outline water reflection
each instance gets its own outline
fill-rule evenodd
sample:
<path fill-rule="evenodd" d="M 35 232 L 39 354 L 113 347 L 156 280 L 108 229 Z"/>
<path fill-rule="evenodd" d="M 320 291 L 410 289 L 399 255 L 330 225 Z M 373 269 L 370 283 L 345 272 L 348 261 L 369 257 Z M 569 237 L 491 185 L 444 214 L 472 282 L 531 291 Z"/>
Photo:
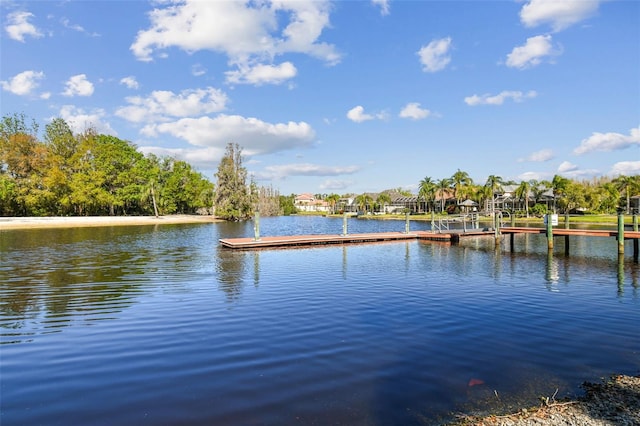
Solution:
<path fill-rule="evenodd" d="M 546 267 L 545 280 L 551 284 L 557 284 L 559 281 L 559 271 L 558 260 L 554 258 L 553 252 L 552 250 L 548 250 L 546 263 Z M 549 287 L 550 291 L 553 288 Z"/>
<path fill-rule="evenodd" d="M 30 329 L 51 332 L 70 325 L 80 319 L 86 323 L 118 317 L 122 311 L 134 305 L 147 290 L 149 283 L 155 283 L 161 278 L 168 282 L 179 283 L 184 275 L 191 276 L 204 268 L 205 263 L 199 249 L 207 239 L 207 233 L 193 234 L 193 228 L 176 226 L 74 228 L 3 231 L 1 241 L 2 264 L 0 270 L 0 329 Z M 3 342 L 13 334 L 2 332 Z"/>
<path fill-rule="evenodd" d="M 247 273 L 247 264 L 248 258 L 253 252 L 237 250 L 231 250 L 223 248 L 218 248 L 215 259 L 216 265 L 216 275 L 218 286 L 222 292 L 226 295 L 227 301 L 232 302 L 239 300 L 242 293 L 245 277 Z M 260 272 L 255 271 L 254 276 Z"/>

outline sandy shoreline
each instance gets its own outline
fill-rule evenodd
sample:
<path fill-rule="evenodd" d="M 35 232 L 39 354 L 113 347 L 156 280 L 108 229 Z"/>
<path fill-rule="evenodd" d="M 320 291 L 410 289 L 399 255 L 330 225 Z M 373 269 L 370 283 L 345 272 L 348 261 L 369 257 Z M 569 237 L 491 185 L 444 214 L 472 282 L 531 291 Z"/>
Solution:
<path fill-rule="evenodd" d="M 84 227 L 119 226 L 155 225 L 164 224 L 212 223 L 223 221 L 212 216 L 204 215 L 169 215 L 160 217 L 148 216 L 93 216 L 71 217 L 0 217 L 0 230 L 11 229 L 59 228 Z"/>

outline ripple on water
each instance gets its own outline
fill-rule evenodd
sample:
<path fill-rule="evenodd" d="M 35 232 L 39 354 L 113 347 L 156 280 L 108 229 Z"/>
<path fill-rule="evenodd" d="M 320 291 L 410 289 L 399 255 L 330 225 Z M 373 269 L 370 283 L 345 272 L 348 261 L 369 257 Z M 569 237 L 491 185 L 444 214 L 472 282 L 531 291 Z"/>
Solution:
<path fill-rule="evenodd" d="M 536 404 L 540 395 L 577 392 L 579 383 L 615 371 L 632 373 L 640 368 L 640 349 L 635 326 L 640 318 L 636 265 L 624 264 L 621 286 L 617 260 L 601 256 L 589 257 L 584 247 L 569 256 L 548 254 L 529 241 L 512 253 L 478 243 L 455 246 L 417 242 L 250 252 L 223 251 L 215 245 L 220 235 L 252 235 L 248 224 L 225 224 L 108 230 L 27 233 L 14 240 L 4 240 L 0 283 L 3 420 L 13 424 L 68 423 L 285 424 L 295 423 L 410 424 L 436 422 L 457 409 L 482 410 L 495 405 L 495 391 L 504 407 L 521 400 Z M 322 229 L 322 218 L 304 219 L 294 231 Z M 265 232 L 279 222 L 264 219 Z M 483 382 L 469 387 L 470 379 Z"/>

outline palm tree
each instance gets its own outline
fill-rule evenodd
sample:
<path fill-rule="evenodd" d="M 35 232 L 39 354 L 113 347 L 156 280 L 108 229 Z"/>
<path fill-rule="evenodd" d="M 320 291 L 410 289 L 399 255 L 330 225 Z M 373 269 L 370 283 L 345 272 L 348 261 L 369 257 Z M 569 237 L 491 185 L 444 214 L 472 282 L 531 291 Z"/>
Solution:
<path fill-rule="evenodd" d="M 459 169 L 452 175 L 451 179 L 450 179 L 454 189 L 454 196 L 456 199 L 456 203 L 459 204 L 461 199 L 460 194 L 466 186 L 473 184 L 473 181 L 467 172 L 462 171 Z"/>
<path fill-rule="evenodd" d="M 421 180 L 419 186 L 418 197 L 424 199 L 428 206 L 431 201 L 432 207 L 434 203 L 437 187 L 435 182 L 432 179 L 432 178 L 428 176 Z"/>
<path fill-rule="evenodd" d="M 330 205 L 332 214 L 335 214 L 335 208 L 337 204 L 341 197 L 337 194 L 333 193 L 325 197 L 326 202 Z"/>
<path fill-rule="evenodd" d="M 365 213 L 367 212 L 367 208 L 373 201 L 373 199 L 370 194 L 364 193 L 356 197 L 356 202 L 359 208 L 361 208 Z"/>
<path fill-rule="evenodd" d="M 640 176 L 630 176 L 620 175 L 612 181 L 616 188 L 619 192 L 621 197 L 624 195 L 626 199 L 626 212 L 630 214 L 630 196 L 632 191 L 640 191 Z"/>
<path fill-rule="evenodd" d="M 436 186 L 440 194 L 441 208 L 441 212 L 444 212 L 445 202 L 446 192 L 450 189 L 451 185 L 451 180 L 447 178 L 442 178 L 444 179 L 441 179 L 436 182 Z"/>
<path fill-rule="evenodd" d="M 529 218 L 529 195 L 531 190 L 531 186 L 532 186 L 530 181 L 522 181 L 515 191 L 515 196 L 520 200 L 524 199 L 525 203 L 526 217 Z"/>
<path fill-rule="evenodd" d="M 382 205 L 382 211 L 385 212 L 385 206 L 391 202 L 391 198 L 389 194 L 385 192 L 383 192 L 378 195 L 376 201 L 381 207 Z"/>
<path fill-rule="evenodd" d="M 570 180 L 559 175 L 554 175 L 554 176 L 551 182 L 551 189 L 553 190 L 554 202 L 554 213 L 556 206 L 556 199 L 559 199 L 563 197 L 570 182 Z"/>
<path fill-rule="evenodd" d="M 491 210 L 493 213 L 495 210 L 495 193 L 502 188 L 502 184 L 504 183 L 503 179 L 499 176 L 493 175 L 489 175 L 484 186 L 488 189 L 490 189 L 490 194 L 492 203 Z"/>

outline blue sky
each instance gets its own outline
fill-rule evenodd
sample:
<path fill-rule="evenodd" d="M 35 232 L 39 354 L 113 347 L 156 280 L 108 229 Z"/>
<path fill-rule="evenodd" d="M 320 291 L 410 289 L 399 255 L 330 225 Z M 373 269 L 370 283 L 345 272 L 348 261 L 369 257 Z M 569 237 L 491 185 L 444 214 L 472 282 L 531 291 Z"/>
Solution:
<path fill-rule="evenodd" d="M 2 116 L 22 112 L 43 126 L 54 117 L 62 117 L 78 132 L 90 127 L 135 143 L 141 151 L 184 159 L 212 179 L 228 141 L 242 146 L 246 167 L 260 185 L 273 185 L 283 193 L 362 193 L 400 187 L 414 191 L 423 177 L 448 178 L 460 168 L 481 184 L 492 174 L 508 180 L 551 179 L 556 173 L 573 179 L 640 174 L 640 2 L 583 0 L 473 1 L 184 1 L 1 1 L 0 88 Z"/>

